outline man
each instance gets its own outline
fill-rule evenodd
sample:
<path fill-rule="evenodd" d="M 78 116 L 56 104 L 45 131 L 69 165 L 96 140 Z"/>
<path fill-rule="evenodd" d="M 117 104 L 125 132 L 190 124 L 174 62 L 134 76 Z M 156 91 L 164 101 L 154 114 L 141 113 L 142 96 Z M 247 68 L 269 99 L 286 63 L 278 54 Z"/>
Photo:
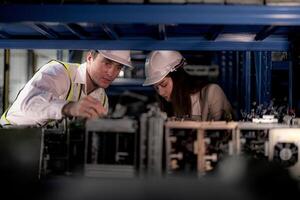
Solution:
<path fill-rule="evenodd" d="M 82 64 L 69 63 L 53 60 L 41 67 L 38 71 L 26 85 L 20 91 L 11 107 L 2 114 L 1 121 L 1 125 L 35 125 L 42 126 L 54 120 L 59 120 L 65 117 L 81 117 L 91 119 L 101 117 L 107 114 L 108 110 L 108 101 L 105 90 L 113 81 L 117 77 L 124 65 L 133 69 L 130 57 L 130 51 L 114 51 L 95 50 L 87 52 L 86 62 Z"/>

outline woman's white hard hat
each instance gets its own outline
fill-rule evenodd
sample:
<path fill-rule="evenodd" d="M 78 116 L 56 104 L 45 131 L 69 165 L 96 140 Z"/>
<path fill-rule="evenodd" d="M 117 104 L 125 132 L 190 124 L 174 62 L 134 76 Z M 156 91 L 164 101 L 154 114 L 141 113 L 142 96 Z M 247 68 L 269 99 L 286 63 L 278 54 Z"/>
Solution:
<path fill-rule="evenodd" d="M 184 62 L 184 58 L 178 51 L 174 51 L 162 50 L 160 51 L 152 51 L 148 56 L 146 60 L 145 67 L 145 73 L 146 79 L 143 84 L 143 86 L 147 86 L 155 84 L 159 82 L 166 76 L 171 72 L 175 70 L 180 64 Z"/>
<path fill-rule="evenodd" d="M 112 60 L 128 67 L 131 69 L 133 69 L 134 68 L 131 61 L 130 52 L 129 50 L 98 50 L 99 53 L 106 58 L 110 60 Z"/>

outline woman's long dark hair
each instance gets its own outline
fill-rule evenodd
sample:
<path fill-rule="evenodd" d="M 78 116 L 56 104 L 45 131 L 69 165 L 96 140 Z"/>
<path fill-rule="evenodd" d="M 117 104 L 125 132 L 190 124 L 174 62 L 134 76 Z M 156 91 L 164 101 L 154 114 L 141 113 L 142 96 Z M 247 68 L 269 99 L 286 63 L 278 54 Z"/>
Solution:
<path fill-rule="evenodd" d="M 168 116 L 184 117 L 189 116 L 190 116 L 192 112 L 191 109 L 191 100 L 190 95 L 199 92 L 204 87 L 208 84 L 208 81 L 203 79 L 202 78 L 198 76 L 194 76 L 190 75 L 185 71 L 183 67 L 179 67 L 176 71 L 170 72 L 167 76 L 171 77 L 171 78 L 173 82 L 173 87 L 171 95 L 171 102 L 168 102 L 161 97 L 159 97 L 161 105 L 161 109 L 166 112 Z M 201 91 L 200 93 L 201 96 Z"/>

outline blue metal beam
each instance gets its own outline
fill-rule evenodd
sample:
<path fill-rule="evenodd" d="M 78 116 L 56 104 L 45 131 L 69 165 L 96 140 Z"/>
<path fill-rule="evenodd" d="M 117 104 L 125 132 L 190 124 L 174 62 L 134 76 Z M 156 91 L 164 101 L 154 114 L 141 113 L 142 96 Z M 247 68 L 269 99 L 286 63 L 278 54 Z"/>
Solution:
<path fill-rule="evenodd" d="M 266 26 L 258 33 L 257 33 L 254 39 L 254 40 L 258 41 L 263 40 L 273 33 L 275 32 L 278 27 L 279 26 Z"/>
<path fill-rule="evenodd" d="M 251 100 L 252 102 L 251 93 L 251 53 L 250 51 L 246 51 L 245 53 L 244 51 L 244 56 L 243 71 L 244 83 L 243 81 L 244 94 L 244 98 L 245 108 L 244 108 L 249 114 L 251 107 Z"/>
<path fill-rule="evenodd" d="M 28 25 L 32 28 L 40 33 L 46 37 L 50 39 L 55 39 L 59 38 L 59 35 L 54 31 L 45 25 L 40 23 L 32 23 L 34 24 L 29 23 Z"/>
<path fill-rule="evenodd" d="M 289 6 L 265 6 L 259 5 L 255 6 L 245 5 L 161 5 L 55 5 L 1 5 L 0 10 L 0 22 L 22 22 L 26 21 L 35 22 L 59 22 L 63 23 L 82 22 L 109 23 L 142 23 L 171 24 L 175 23 L 182 24 L 190 24 L 243 25 L 300 25 L 300 6 L 293 7 Z"/>
<path fill-rule="evenodd" d="M 5 39 L 7 39 L 11 37 L 8 33 L 4 31 L 0 31 L 0 38 Z"/>
<path fill-rule="evenodd" d="M 271 99 L 271 94 L 272 74 L 272 69 L 271 52 L 266 52 L 268 51 L 260 52 L 262 51 L 258 52 L 254 52 L 255 58 L 256 80 L 256 89 L 257 95 L 256 99 L 258 104 L 265 104 L 265 103 L 269 104 Z"/>
<path fill-rule="evenodd" d="M 118 35 L 113 28 L 114 27 L 112 27 L 108 25 L 102 24 L 101 26 L 103 30 L 111 40 L 115 40 L 119 39 L 119 36 Z"/>
<path fill-rule="evenodd" d="M 294 82 L 294 78 L 293 74 L 294 74 L 293 64 L 290 60 L 289 65 L 289 90 L 288 88 L 289 92 L 288 94 L 290 95 L 288 97 L 289 105 L 292 109 L 293 105 L 294 107 L 293 102 L 293 94 Z"/>
<path fill-rule="evenodd" d="M 75 35 L 79 38 L 82 39 L 87 39 L 89 37 L 89 33 L 84 30 L 81 26 L 75 23 L 69 23 L 64 25 Z"/>
<path fill-rule="evenodd" d="M 265 41 L 243 42 L 214 41 L 208 41 L 184 38 L 179 39 L 157 40 L 152 39 L 146 40 L 119 40 L 115 41 L 109 40 L 36 40 L 0 39 L 0 48 L 5 48 L 26 49 L 30 48 L 43 49 L 76 49 L 80 50 L 91 49 L 116 49 L 123 50 L 121 49 L 142 50 L 166 50 L 170 49 L 177 50 L 192 50 L 215 51 L 227 50 L 240 51 L 288 51 L 290 46 L 289 42 L 285 41 Z"/>
<path fill-rule="evenodd" d="M 159 39 L 162 40 L 166 40 L 167 39 L 166 28 L 164 24 L 159 24 L 158 27 Z"/>
<path fill-rule="evenodd" d="M 270 51 L 266 51 L 262 53 L 262 67 L 261 71 L 262 75 L 262 103 L 266 103 L 265 102 L 269 103 L 271 99 L 271 95 L 272 71 L 272 58 L 271 53 Z"/>
<path fill-rule="evenodd" d="M 258 52 L 254 52 L 255 68 L 256 74 L 255 79 L 256 77 L 256 98 L 258 105 L 259 105 L 265 102 L 262 101 L 262 95 L 263 97 L 262 90 L 263 92 L 262 87 L 263 85 L 262 80 L 263 82 L 262 76 L 263 72 L 262 67 L 263 69 L 262 62 L 262 52 L 260 51 L 256 51 Z"/>
<path fill-rule="evenodd" d="M 222 31 L 223 33 L 224 27 L 225 26 L 213 26 L 208 32 L 208 34 L 204 37 L 208 40 L 214 40 L 219 36 Z"/>

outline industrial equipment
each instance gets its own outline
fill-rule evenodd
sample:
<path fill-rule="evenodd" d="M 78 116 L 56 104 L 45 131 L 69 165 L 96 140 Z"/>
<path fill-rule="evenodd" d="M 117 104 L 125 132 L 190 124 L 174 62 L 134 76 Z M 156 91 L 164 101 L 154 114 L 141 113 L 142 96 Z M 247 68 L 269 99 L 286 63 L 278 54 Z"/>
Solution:
<path fill-rule="evenodd" d="M 300 161 L 299 163 L 300 157 L 300 129 L 298 128 L 284 128 L 278 129 L 279 128 L 270 130 L 269 141 L 269 153 L 268 157 L 270 161 L 273 161 L 289 169 L 293 176 L 299 178 L 300 176 Z"/>
<path fill-rule="evenodd" d="M 160 111 L 160 110 L 156 104 L 152 104 L 154 105 L 149 105 L 149 110 L 147 113 L 143 113 L 140 118 L 140 137 L 139 141 L 140 141 L 139 167 L 140 175 L 149 177 L 154 176 L 162 176 L 165 168 L 163 160 L 164 158 L 164 125 L 167 118 L 166 113 Z"/>
<path fill-rule="evenodd" d="M 236 150 L 236 132 L 237 122 L 208 122 L 186 121 L 167 121 L 165 125 L 166 158 L 167 174 L 173 174 L 186 175 L 195 174 L 202 175 L 214 169 L 219 161 L 224 157 L 235 154 Z"/>
<path fill-rule="evenodd" d="M 90 177 L 136 177 L 137 147 L 138 122 L 136 120 L 127 118 L 119 119 L 107 119 L 88 120 L 86 123 L 85 132 L 85 152 L 84 175 Z"/>

